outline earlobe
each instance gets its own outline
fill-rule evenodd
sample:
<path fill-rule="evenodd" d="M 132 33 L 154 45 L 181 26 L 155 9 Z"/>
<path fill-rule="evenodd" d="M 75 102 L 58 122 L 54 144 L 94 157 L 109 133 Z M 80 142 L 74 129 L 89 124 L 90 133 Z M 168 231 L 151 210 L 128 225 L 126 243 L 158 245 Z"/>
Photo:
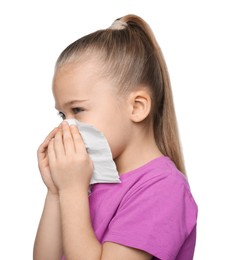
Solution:
<path fill-rule="evenodd" d="M 142 89 L 144 90 L 139 90 L 131 93 L 130 96 L 130 101 L 131 115 L 130 113 L 131 119 L 132 121 L 137 123 L 142 121 L 147 118 L 147 117 L 150 113 L 151 109 L 151 98 L 148 90 L 146 89 Z"/>

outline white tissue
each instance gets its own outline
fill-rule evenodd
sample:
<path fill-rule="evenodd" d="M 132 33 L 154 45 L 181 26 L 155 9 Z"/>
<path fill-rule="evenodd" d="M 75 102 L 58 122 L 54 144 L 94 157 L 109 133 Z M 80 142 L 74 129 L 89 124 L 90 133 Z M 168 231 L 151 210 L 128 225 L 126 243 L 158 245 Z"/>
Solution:
<path fill-rule="evenodd" d="M 93 163 L 94 168 L 93 173 L 90 184 L 101 183 L 120 183 L 119 175 L 114 161 L 113 160 L 111 151 L 108 143 L 106 139 L 103 134 L 94 127 L 88 124 L 86 124 L 74 119 L 66 119 L 69 125 L 73 124 L 77 126 L 85 144 L 87 151 Z"/>

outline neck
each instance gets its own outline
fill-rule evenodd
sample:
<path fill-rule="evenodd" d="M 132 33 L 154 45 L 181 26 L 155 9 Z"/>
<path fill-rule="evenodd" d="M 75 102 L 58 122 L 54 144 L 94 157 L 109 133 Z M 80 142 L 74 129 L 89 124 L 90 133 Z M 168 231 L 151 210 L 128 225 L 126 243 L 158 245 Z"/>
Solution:
<path fill-rule="evenodd" d="M 122 174 L 130 171 L 140 167 L 152 160 L 163 155 L 160 151 L 156 144 L 155 139 L 153 133 L 153 131 L 149 131 L 148 133 L 144 132 L 143 129 L 137 129 L 132 135 L 129 140 L 132 140 L 127 146 L 121 155 L 114 159 L 117 166 L 117 171 L 118 169 L 119 174 Z"/>

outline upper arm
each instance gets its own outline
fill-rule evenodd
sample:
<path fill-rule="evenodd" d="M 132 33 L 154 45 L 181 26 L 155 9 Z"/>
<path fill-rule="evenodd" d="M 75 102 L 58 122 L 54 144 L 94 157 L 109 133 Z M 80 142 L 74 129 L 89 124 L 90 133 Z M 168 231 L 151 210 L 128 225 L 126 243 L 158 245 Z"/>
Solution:
<path fill-rule="evenodd" d="M 114 242 L 129 248 L 121 248 L 111 249 L 112 253 L 117 255 L 111 258 L 111 253 L 102 259 L 121 259 L 119 254 L 131 254 L 131 256 L 122 259 L 150 259 L 149 254 L 160 259 L 174 259 L 193 228 L 196 224 L 196 210 L 187 188 L 178 178 L 168 177 L 159 180 L 151 185 L 147 182 L 133 190 L 124 198 L 109 225 L 107 231 L 104 235 L 103 242 Z M 137 252 L 138 258 L 133 257 Z"/>
<path fill-rule="evenodd" d="M 126 259 L 133 260 L 151 260 L 152 258 L 152 256 L 144 251 L 129 247 L 125 246 L 115 243 L 109 242 L 105 242 L 103 245 L 103 250 L 101 260 L 122 260 Z"/>

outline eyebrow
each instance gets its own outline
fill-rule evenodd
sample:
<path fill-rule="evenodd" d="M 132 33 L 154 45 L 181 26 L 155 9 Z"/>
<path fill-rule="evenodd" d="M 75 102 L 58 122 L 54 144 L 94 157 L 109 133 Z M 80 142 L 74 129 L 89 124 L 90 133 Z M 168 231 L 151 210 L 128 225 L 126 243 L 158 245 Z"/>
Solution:
<path fill-rule="evenodd" d="M 64 104 L 62 105 L 66 107 L 76 103 L 82 103 L 88 101 L 88 99 L 75 99 L 77 100 L 72 100 L 68 102 L 67 102 Z M 55 107 L 58 111 L 57 105 Z"/>

